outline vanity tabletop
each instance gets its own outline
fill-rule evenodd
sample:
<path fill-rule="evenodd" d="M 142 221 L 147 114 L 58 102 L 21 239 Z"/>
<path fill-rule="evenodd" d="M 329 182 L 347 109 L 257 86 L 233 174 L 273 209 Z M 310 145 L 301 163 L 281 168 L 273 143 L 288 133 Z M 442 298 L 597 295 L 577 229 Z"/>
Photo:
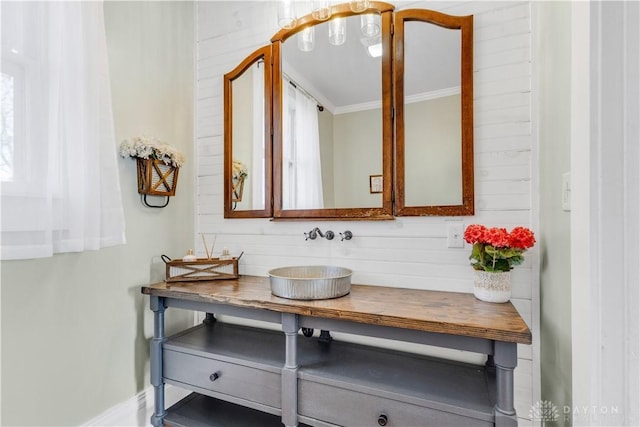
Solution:
<path fill-rule="evenodd" d="M 531 332 L 511 302 L 503 303 L 491 303 L 478 300 L 472 294 L 352 284 L 350 294 L 339 298 L 308 301 L 281 298 L 271 294 L 268 277 L 241 276 L 237 279 L 187 282 L 164 282 L 142 287 L 142 293 L 155 296 L 216 303 L 324 318 L 344 320 L 377 325 L 472 337 L 525 344 L 531 344 Z"/>

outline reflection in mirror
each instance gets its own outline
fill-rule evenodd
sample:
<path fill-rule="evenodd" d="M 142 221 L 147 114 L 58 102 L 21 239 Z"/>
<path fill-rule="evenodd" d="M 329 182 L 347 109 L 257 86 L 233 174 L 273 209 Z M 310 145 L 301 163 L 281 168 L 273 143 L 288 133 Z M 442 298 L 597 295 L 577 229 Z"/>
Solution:
<path fill-rule="evenodd" d="M 271 151 L 269 142 L 270 132 L 270 67 L 264 65 L 270 63 L 270 46 L 256 51 L 231 72 L 225 75 L 225 217 L 267 217 L 271 215 L 270 203 L 271 193 Z"/>
<path fill-rule="evenodd" d="M 405 23 L 405 33 L 404 56 L 405 63 L 404 88 L 404 159 L 405 163 L 404 178 L 405 204 L 413 206 L 460 205 L 462 200 L 461 123 L 460 84 L 460 30 L 443 28 L 433 24 L 412 21 Z"/>
<path fill-rule="evenodd" d="M 361 41 L 359 16 L 329 20 L 312 28 L 315 34 L 313 51 L 300 51 L 295 37 L 282 45 L 283 102 L 283 209 L 307 209 L 369 207 L 381 207 L 381 195 L 370 196 L 367 176 L 381 173 L 382 164 L 381 95 L 381 58 L 368 55 L 366 47 Z M 346 24 L 341 34 L 345 36 L 343 44 L 335 46 L 330 37 L 337 21 Z"/>
<path fill-rule="evenodd" d="M 396 202 L 395 215 L 473 215 L 473 145 L 472 16 L 453 16 L 427 10 L 411 9 L 398 12 L 395 17 L 396 39 L 395 80 L 397 112 L 396 125 Z"/>
<path fill-rule="evenodd" d="M 383 193 L 370 193 L 369 176 L 383 174 L 383 146 L 384 136 L 382 122 L 383 68 L 380 30 L 381 20 L 380 14 L 376 13 L 364 20 L 359 16 L 346 16 L 340 21 L 333 19 L 303 30 L 283 43 L 281 49 L 282 87 L 282 210 L 290 210 L 364 208 L 383 208 Z M 342 37 L 334 37 L 335 22 L 344 22 L 345 28 L 337 32 Z M 313 45 L 309 50 L 309 30 L 314 30 Z"/>

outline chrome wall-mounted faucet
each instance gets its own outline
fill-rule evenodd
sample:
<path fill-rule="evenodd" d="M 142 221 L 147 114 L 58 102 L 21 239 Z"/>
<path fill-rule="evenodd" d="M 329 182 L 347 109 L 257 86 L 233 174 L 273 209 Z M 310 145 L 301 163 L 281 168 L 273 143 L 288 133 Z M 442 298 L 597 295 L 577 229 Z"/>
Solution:
<path fill-rule="evenodd" d="M 310 240 L 308 239 L 314 240 L 316 239 L 318 235 L 323 238 L 325 238 L 328 240 L 332 240 L 335 236 L 334 232 L 330 230 L 329 230 L 324 233 L 317 227 L 316 227 L 307 233 L 304 233 L 305 237 L 305 240 Z"/>
<path fill-rule="evenodd" d="M 341 239 L 341 241 L 347 240 L 351 240 L 353 236 L 352 232 L 348 230 L 347 229 L 344 233 L 340 233 Z"/>

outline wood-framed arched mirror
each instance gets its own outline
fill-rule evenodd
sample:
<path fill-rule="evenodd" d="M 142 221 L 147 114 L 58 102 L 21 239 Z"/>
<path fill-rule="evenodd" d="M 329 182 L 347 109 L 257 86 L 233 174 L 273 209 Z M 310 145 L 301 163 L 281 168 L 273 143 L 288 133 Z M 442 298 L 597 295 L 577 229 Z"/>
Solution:
<path fill-rule="evenodd" d="M 396 216 L 460 216 L 474 214 L 473 117 L 473 16 L 454 16 L 426 9 L 395 10 L 392 4 L 373 1 L 364 12 L 354 13 L 347 3 L 330 6 L 331 18 L 322 21 L 309 14 L 300 17 L 293 28 L 281 30 L 272 37 L 271 44 L 255 51 L 224 78 L 224 124 L 225 128 L 224 177 L 224 218 L 325 219 L 392 219 Z"/>
<path fill-rule="evenodd" d="M 271 55 L 271 46 L 266 46 L 255 51 L 233 70 L 224 76 L 224 218 L 252 218 L 272 216 L 272 155 L 271 132 L 272 121 L 271 114 Z"/>
<path fill-rule="evenodd" d="M 355 14 L 347 3 L 331 6 L 331 19 L 319 22 L 310 13 L 299 19 L 295 28 L 280 31 L 272 39 L 274 60 L 273 99 L 274 143 L 274 219 L 351 219 L 392 219 L 392 154 L 393 138 L 392 115 L 392 91 L 391 28 L 393 5 L 382 2 L 371 2 L 369 9 Z M 371 176 L 381 177 L 382 191 L 372 188 Z M 370 21 L 378 28 L 367 35 L 365 25 Z M 345 39 L 330 39 L 338 31 L 346 31 Z M 313 33 L 313 46 L 307 45 L 309 33 Z"/>
<path fill-rule="evenodd" d="M 394 215 L 401 216 L 444 215 L 474 215 L 473 104 L 473 16 L 452 16 L 430 10 L 418 9 L 400 10 L 394 14 L 394 83 L 396 114 L 395 119 L 395 196 Z"/>

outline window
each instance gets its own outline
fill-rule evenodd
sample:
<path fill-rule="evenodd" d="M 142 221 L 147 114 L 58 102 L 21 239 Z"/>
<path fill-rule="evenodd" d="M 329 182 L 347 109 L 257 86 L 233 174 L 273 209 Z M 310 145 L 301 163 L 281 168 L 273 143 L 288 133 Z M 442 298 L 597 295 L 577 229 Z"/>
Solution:
<path fill-rule="evenodd" d="M 13 181 L 14 173 L 14 142 L 15 102 L 15 76 L 4 72 L 6 68 L 3 63 L 0 83 L 1 87 L 1 120 L 2 126 L 0 138 L 0 180 L 4 182 L 9 182 Z"/>
<path fill-rule="evenodd" d="M 24 70 L 18 63 L 2 60 L 1 105 L 2 124 L 1 135 L 0 180 L 6 190 L 14 190 L 19 186 L 24 190 L 24 184 L 27 177 L 27 150 L 25 134 L 25 117 L 26 111 L 25 106 L 26 102 Z"/>
<path fill-rule="evenodd" d="M 2 116 L 0 172 L 1 190 L 1 259 L 19 259 L 51 256 L 55 253 L 81 251 L 124 243 L 124 221 L 117 168 L 117 148 L 114 135 L 102 2 L 2 2 L 2 91 L 1 110 Z"/>
<path fill-rule="evenodd" d="M 324 208 L 323 196 L 319 133 L 316 101 L 292 84 L 288 84 L 284 97 L 283 138 L 283 162 L 282 167 L 283 209 L 305 209 Z"/>

